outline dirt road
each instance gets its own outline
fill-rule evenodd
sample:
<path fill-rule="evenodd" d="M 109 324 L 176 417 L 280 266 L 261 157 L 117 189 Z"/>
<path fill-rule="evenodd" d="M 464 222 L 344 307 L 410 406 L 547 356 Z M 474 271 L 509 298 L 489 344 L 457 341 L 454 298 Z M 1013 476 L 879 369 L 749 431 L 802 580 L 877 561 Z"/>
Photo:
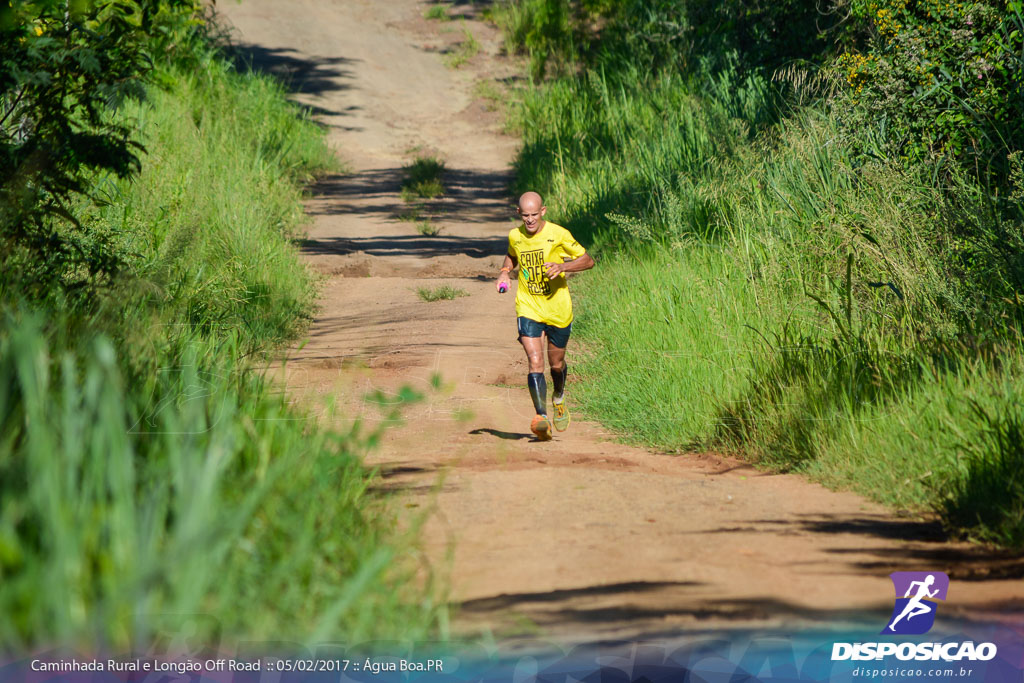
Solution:
<path fill-rule="evenodd" d="M 251 52 L 258 67 L 289 77 L 297 100 L 312 107 L 330 131 L 330 141 L 354 172 L 321 181 L 307 207 L 313 221 L 303 249 L 312 266 L 327 276 L 320 310 L 304 344 L 290 350 L 285 382 L 299 396 L 335 395 L 343 413 L 376 412 L 363 398 L 373 388 L 391 391 L 406 383 L 429 397 L 406 412 L 406 426 L 391 432 L 375 458 L 411 512 L 430 511 L 423 542 L 436 567 L 448 572 L 459 632 L 519 633 L 568 641 L 665 636 L 685 629 L 838 627 L 858 623 L 880 628 L 892 607 L 891 570 L 947 570 L 953 580 L 944 614 L 993 621 L 1024 612 L 1024 568 L 1020 560 L 944 541 L 935 523 L 895 515 L 855 495 L 832 492 L 795 476 L 769 474 L 712 454 L 671 456 L 617 444 L 597 425 L 578 422 L 552 443 L 536 443 L 527 432 L 532 410 L 524 385 L 526 366 L 514 338 L 514 299 L 493 289 L 513 211 L 507 188 L 516 139 L 500 134 L 501 117 L 472 96 L 478 79 L 500 89 L 515 70 L 497 58 L 500 36 L 472 16 L 472 4 L 456 4 L 466 22 L 427 22 L 419 0 L 247 0 L 218 6 L 236 28 L 236 42 Z M 416 149 L 445 158 L 449 195 L 421 210 L 444 228 L 437 238 L 419 235 L 399 194 L 402 167 Z M 458 70 L 445 64 L 468 30 L 483 50 Z M 468 294 L 451 301 L 421 302 L 416 289 L 450 283 Z"/>

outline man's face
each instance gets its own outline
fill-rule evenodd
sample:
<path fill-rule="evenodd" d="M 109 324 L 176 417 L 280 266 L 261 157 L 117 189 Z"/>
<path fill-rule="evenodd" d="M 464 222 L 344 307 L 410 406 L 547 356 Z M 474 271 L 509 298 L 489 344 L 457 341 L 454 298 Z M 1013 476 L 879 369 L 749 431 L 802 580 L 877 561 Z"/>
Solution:
<path fill-rule="evenodd" d="M 528 201 L 520 204 L 518 208 L 518 214 L 522 219 L 527 230 L 531 234 L 537 232 L 543 225 L 543 217 L 546 213 L 546 207 L 535 201 Z"/>

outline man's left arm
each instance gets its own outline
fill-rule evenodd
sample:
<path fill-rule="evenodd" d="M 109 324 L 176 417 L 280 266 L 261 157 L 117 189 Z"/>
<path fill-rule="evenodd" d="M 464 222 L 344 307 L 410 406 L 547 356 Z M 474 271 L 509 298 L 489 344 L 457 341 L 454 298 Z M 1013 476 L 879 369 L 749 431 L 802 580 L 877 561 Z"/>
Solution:
<path fill-rule="evenodd" d="M 544 264 L 549 278 L 557 277 L 559 274 L 579 272 L 587 270 L 594 267 L 596 263 L 589 253 L 584 252 L 581 256 L 573 260 L 561 263 L 548 262 Z"/>
<path fill-rule="evenodd" d="M 571 273 L 585 271 L 595 266 L 596 262 L 573 237 L 566 232 L 566 240 L 561 246 L 563 252 L 570 260 L 561 263 L 553 262 L 545 262 L 544 267 L 549 279 L 564 273 Z"/>

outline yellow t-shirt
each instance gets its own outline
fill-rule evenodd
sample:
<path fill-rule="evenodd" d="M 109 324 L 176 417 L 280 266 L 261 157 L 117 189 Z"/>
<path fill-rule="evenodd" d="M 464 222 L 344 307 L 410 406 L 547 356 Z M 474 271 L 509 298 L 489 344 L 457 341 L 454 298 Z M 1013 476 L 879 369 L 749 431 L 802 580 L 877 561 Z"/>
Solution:
<path fill-rule="evenodd" d="M 544 262 L 561 262 L 578 258 L 586 252 L 583 246 L 579 244 L 567 229 L 546 220 L 544 227 L 531 237 L 523 224 L 509 232 L 509 254 L 515 258 L 519 266 L 519 283 L 516 299 L 516 315 L 559 327 L 567 327 L 573 319 L 571 298 L 564 273 L 553 280 L 549 279 L 543 266 Z"/>

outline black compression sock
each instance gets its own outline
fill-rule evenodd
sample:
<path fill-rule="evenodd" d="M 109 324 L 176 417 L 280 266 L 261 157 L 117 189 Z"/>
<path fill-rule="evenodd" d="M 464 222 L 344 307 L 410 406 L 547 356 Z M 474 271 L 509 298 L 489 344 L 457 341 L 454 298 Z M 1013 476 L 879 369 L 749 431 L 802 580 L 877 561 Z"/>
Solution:
<path fill-rule="evenodd" d="M 554 398 L 561 400 L 563 396 L 565 384 L 567 376 L 567 365 L 564 364 L 561 370 L 551 370 L 551 376 L 553 383 L 553 394 Z"/>
<path fill-rule="evenodd" d="M 528 385 L 535 407 L 537 415 L 546 414 L 546 382 L 543 372 L 537 373 L 528 373 Z"/>

